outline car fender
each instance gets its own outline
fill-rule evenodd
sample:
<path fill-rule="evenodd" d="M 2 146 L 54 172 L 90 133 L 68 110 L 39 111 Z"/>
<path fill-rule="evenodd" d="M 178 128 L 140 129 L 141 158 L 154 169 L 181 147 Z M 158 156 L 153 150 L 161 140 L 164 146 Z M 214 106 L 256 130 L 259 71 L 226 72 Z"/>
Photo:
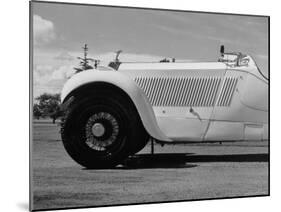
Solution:
<path fill-rule="evenodd" d="M 66 97 L 73 91 L 84 85 L 97 82 L 103 82 L 111 84 L 116 86 L 123 90 L 130 98 L 134 104 L 138 112 L 144 127 L 150 136 L 158 140 L 163 141 L 171 141 L 161 130 L 158 125 L 156 119 L 152 106 L 144 92 L 132 79 L 125 75 L 119 72 L 114 71 L 87 70 L 89 71 L 84 71 L 76 74 L 71 77 L 65 84 L 62 90 L 61 95 L 61 102 L 64 102 Z"/>

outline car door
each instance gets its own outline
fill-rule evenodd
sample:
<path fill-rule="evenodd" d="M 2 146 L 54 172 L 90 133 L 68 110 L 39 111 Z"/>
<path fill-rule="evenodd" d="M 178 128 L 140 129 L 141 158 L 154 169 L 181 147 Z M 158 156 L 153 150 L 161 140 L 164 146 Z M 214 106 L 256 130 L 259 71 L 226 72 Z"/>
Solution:
<path fill-rule="evenodd" d="M 242 69 L 238 67 L 236 68 L 231 68 L 227 69 L 219 94 L 212 113 L 208 130 L 203 140 L 259 140 L 264 139 L 267 131 L 267 122 L 268 114 L 267 107 L 268 101 L 267 96 L 268 88 L 266 82 L 250 72 L 250 68 L 245 67 Z"/>

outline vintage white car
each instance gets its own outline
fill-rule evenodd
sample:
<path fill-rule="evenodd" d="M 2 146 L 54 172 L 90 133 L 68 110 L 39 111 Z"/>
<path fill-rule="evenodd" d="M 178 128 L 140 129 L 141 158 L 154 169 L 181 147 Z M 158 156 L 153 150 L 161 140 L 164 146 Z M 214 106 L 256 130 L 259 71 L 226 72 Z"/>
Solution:
<path fill-rule="evenodd" d="M 63 108 L 66 112 L 62 123 L 61 132 L 63 143 L 68 153 L 73 159 L 84 167 L 95 168 L 113 167 L 129 156 L 135 154 L 145 146 L 150 138 L 160 143 L 234 141 L 268 140 L 268 79 L 262 74 L 251 56 L 240 53 L 225 53 L 222 46 L 220 60 L 213 62 L 172 62 L 130 63 L 112 62 L 108 67 L 98 66 L 94 69 L 79 72 L 70 78 L 64 86 L 61 95 Z"/>

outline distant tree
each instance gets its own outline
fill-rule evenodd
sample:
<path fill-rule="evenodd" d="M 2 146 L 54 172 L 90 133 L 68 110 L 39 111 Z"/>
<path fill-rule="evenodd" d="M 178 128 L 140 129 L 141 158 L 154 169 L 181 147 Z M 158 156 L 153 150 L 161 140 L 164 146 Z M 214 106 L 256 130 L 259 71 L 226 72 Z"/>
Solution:
<path fill-rule="evenodd" d="M 38 120 L 42 115 L 42 113 L 40 109 L 38 104 L 36 104 L 38 103 L 34 104 L 33 109 L 33 116 Z"/>
<path fill-rule="evenodd" d="M 57 119 L 63 115 L 63 111 L 61 110 L 59 106 L 55 106 L 57 107 L 53 110 L 55 111 L 49 115 L 50 117 L 51 118 L 52 118 L 54 124 L 56 120 Z"/>
<path fill-rule="evenodd" d="M 163 59 L 159 61 L 161 63 L 170 62 L 170 60 L 166 58 Z"/>
<path fill-rule="evenodd" d="M 91 69 L 96 69 L 98 65 L 100 62 L 100 60 L 92 59 L 94 58 L 89 58 L 87 57 L 88 53 L 88 47 L 86 43 L 83 48 L 84 52 L 84 57 L 77 57 L 80 61 L 79 65 L 81 66 L 79 67 L 74 67 L 74 68 L 76 71 L 76 73 L 80 73 L 79 72 Z M 89 64 L 89 62 L 94 62 L 94 67 Z"/>
<path fill-rule="evenodd" d="M 37 105 L 39 106 L 36 106 L 36 111 L 38 107 L 38 109 L 41 113 L 41 116 L 44 117 L 48 117 L 52 118 L 54 124 L 58 117 L 62 116 L 62 112 L 60 109 L 60 95 L 58 94 L 52 94 L 44 93 L 36 98 L 36 100 L 39 102 L 33 106 Z"/>

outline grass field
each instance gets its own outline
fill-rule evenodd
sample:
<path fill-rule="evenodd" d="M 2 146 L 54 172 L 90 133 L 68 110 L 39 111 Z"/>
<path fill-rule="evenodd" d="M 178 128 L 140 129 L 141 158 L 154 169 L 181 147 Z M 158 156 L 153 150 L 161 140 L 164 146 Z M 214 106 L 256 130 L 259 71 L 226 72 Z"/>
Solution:
<path fill-rule="evenodd" d="M 148 145 L 139 153 L 114 169 L 94 170 L 85 169 L 74 162 L 66 153 L 61 142 L 58 125 L 45 120 L 34 121 L 33 128 L 32 166 L 33 209 L 47 209 L 69 207 L 77 207 L 140 203 L 213 198 L 259 195 L 268 195 L 268 142 L 240 142 L 228 143 L 176 145 L 155 146 L 155 155 L 150 155 L 150 146 Z"/>

